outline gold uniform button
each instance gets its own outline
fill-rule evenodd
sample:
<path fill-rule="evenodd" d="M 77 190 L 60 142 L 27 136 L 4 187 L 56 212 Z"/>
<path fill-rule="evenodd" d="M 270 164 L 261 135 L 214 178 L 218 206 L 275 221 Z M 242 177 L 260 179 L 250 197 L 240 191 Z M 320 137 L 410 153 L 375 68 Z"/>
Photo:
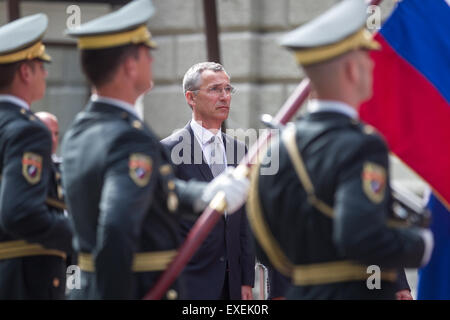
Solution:
<path fill-rule="evenodd" d="M 171 173 L 172 171 L 172 169 L 170 165 L 162 165 L 159 170 L 162 175 L 167 175 Z"/>
<path fill-rule="evenodd" d="M 26 110 L 22 108 L 21 108 L 20 112 L 23 114 L 26 114 Z"/>
<path fill-rule="evenodd" d="M 171 289 L 167 292 L 166 296 L 168 300 L 174 300 L 178 298 L 178 294 L 176 290 L 172 289 Z"/>
<path fill-rule="evenodd" d="M 365 125 L 364 128 L 364 132 L 369 135 L 376 133 L 376 132 L 375 128 L 369 125 Z"/>
<path fill-rule="evenodd" d="M 53 285 L 56 289 L 57 288 L 60 286 L 60 280 L 58 278 L 54 278 L 53 281 Z"/>
<path fill-rule="evenodd" d="M 32 115 L 30 115 L 29 118 L 31 121 L 35 121 L 36 119 L 36 117 Z"/>
<path fill-rule="evenodd" d="M 63 199 L 63 190 L 61 186 L 59 185 L 58 184 L 57 189 L 58 199 L 61 200 Z"/>
<path fill-rule="evenodd" d="M 142 123 L 140 121 L 136 120 L 135 119 L 132 123 L 132 126 L 137 129 L 142 129 Z"/>
<path fill-rule="evenodd" d="M 175 184 L 173 180 L 170 180 L 168 183 L 168 189 L 172 191 L 175 189 Z"/>
<path fill-rule="evenodd" d="M 178 198 L 174 192 L 169 192 L 167 200 L 167 206 L 170 212 L 174 212 L 177 210 L 178 206 L 179 203 Z"/>

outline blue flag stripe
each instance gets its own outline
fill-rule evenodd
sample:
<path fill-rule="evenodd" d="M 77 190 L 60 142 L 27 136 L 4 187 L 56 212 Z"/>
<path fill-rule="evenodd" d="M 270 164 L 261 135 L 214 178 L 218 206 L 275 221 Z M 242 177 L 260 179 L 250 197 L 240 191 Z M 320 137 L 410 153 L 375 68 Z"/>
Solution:
<path fill-rule="evenodd" d="M 439 91 L 446 101 L 450 104 L 450 7 L 445 0 L 402 0 L 383 26 L 380 32 L 393 49 L 431 82 L 435 88 Z"/>
<path fill-rule="evenodd" d="M 418 299 L 423 300 L 436 299 L 440 300 L 443 299 L 447 300 L 450 299 L 450 218 L 450 213 L 434 194 L 431 194 L 428 206 L 432 214 L 432 220 L 430 228 L 433 233 L 435 243 L 430 261 L 425 267 L 419 270 L 418 293 Z"/>

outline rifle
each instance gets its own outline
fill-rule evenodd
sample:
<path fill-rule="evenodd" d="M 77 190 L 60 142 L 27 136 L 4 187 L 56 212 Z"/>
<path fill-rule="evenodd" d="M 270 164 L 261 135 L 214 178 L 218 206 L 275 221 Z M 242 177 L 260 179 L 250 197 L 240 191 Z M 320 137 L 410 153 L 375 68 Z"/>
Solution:
<path fill-rule="evenodd" d="M 393 200 L 392 209 L 395 217 L 406 222 L 407 225 L 417 226 L 420 227 L 425 228 L 429 227 L 431 219 L 431 214 L 429 210 L 425 207 L 425 204 L 422 199 L 412 192 L 396 181 L 391 181 L 391 189 Z"/>

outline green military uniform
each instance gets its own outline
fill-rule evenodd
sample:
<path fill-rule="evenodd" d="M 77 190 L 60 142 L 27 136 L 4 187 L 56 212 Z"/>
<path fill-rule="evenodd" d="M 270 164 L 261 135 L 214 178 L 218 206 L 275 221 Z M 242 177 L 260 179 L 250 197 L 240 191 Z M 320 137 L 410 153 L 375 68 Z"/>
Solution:
<path fill-rule="evenodd" d="M 308 113 L 283 131 L 281 137 L 270 146 L 266 156 L 279 164 L 279 171 L 273 175 L 264 175 L 263 166 L 255 166 L 248 204 L 249 220 L 259 244 L 257 254 L 263 263 L 271 264 L 291 279 L 292 285 L 286 296 L 291 299 L 394 299 L 399 287 L 396 282 L 398 269 L 420 267 L 430 251 L 429 231 L 417 228 L 395 227 L 399 222 L 393 219 L 391 191 L 389 181 L 388 148 L 374 129 L 359 122 L 354 108 L 341 101 L 313 100 L 308 107 Z M 364 28 L 366 8 L 362 0 L 345 0 L 311 22 L 289 33 L 283 40 L 283 44 L 295 50 L 297 61 L 306 66 L 332 59 L 344 53 L 359 48 L 374 49 L 378 46 Z"/>
<path fill-rule="evenodd" d="M 394 298 L 397 289 L 395 267 L 419 267 L 424 251 L 424 244 L 418 230 L 388 228 L 387 223 L 390 216 L 389 206 L 391 202 L 389 186 L 387 148 L 381 138 L 368 128 L 347 116 L 331 112 L 316 112 L 308 115 L 296 122 L 294 133 L 294 145 L 300 152 L 305 169 L 315 191 L 309 195 L 296 170 L 284 143 L 275 143 L 272 148 L 279 148 L 279 172 L 275 175 L 258 175 L 250 192 L 251 221 L 259 238 L 273 239 L 264 248 L 274 266 L 291 277 L 295 286 L 288 294 L 288 298 L 315 299 L 349 299 Z M 370 264 L 381 266 L 382 290 L 368 290 L 366 281 L 371 274 L 367 268 Z"/>
<path fill-rule="evenodd" d="M 181 212 L 192 213 L 194 200 L 203 190 L 206 184 L 195 182 L 185 182 L 175 179 L 169 156 L 155 135 L 137 116 L 132 105 L 120 100 L 94 95 L 85 112 L 80 113 L 64 137 L 62 148 L 63 161 L 62 168 L 64 187 L 69 210 L 75 225 L 75 249 L 79 252 L 78 259 L 81 270 L 81 289 L 72 291 L 74 299 L 141 299 L 152 287 L 174 257 L 180 242 L 177 230 L 177 217 Z M 155 46 L 145 24 L 154 11 L 149 0 L 139 0 L 130 3 L 118 11 L 91 21 L 74 30 L 69 30 L 69 34 L 78 37 L 78 45 L 83 50 L 97 50 L 130 44 L 144 44 L 151 48 Z M 164 297 L 171 299 L 183 297 L 179 283 L 175 283 Z"/>
<path fill-rule="evenodd" d="M 188 187 L 182 182 L 174 179 L 171 165 L 163 147 L 148 127 L 132 113 L 112 104 L 100 102 L 93 102 L 88 105 L 87 110 L 78 116 L 63 140 L 63 153 L 64 159 L 62 168 L 67 201 L 76 229 L 76 249 L 79 253 L 79 262 L 82 272 L 82 290 L 73 290 L 74 298 L 89 299 L 127 298 L 138 299 L 145 295 L 174 256 L 179 245 L 176 215 L 179 210 L 177 203 L 189 210 L 194 196 L 204 187 L 191 182 Z M 169 298 L 178 297 L 174 294 L 179 288 L 170 292 Z"/>
<path fill-rule="evenodd" d="M 51 167 L 51 136 L 45 125 L 33 115 L 26 102 L 13 95 L 0 95 L 0 151 L 1 160 L 0 169 L 1 173 L 0 188 L 0 299 L 63 299 L 65 295 L 65 257 L 71 250 L 72 231 L 69 221 L 58 208 L 61 203 L 51 195 L 52 172 Z M 0 64 L 7 64 L 34 59 L 49 60 L 40 40 L 47 26 L 47 18 L 42 13 L 17 20 L 0 28 Z"/>

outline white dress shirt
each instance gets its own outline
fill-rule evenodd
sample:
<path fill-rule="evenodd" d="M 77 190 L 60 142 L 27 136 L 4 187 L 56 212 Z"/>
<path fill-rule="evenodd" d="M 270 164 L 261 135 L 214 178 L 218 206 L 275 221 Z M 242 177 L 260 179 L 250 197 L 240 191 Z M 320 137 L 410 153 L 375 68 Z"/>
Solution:
<path fill-rule="evenodd" d="M 25 109 L 30 110 L 30 107 L 27 102 L 24 101 L 24 100 L 17 97 L 13 95 L 4 94 L 0 94 L 0 102 L 3 101 L 9 102 L 14 104 Z"/>
<path fill-rule="evenodd" d="M 223 164 L 227 165 L 225 154 L 225 148 L 223 142 L 221 130 L 214 134 L 210 131 L 202 126 L 193 119 L 192 118 L 190 125 L 194 133 L 194 135 L 202 149 L 203 156 L 208 165 L 211 165 L 211 152 L 214 145 L 211 140 L 214 136 L 218 139 L 221 150 Z M 216 161 L 220 161 L 220 159 L 216 159 Z M 215 162 L 218 163 L 220 162 Z"/>
<path fill-rule="evenodd" d="M 343 114 L 351 118 L 355 119 L 359 119 L 358 113 L 356 109 L 345 103 L 340 101 L 328 100 L 321 100 L 313 99 L 308 103 L 307 107 L 307 111 L 311 113 L 320 112 L 335 112 Z"/>
<path fill-rule="evenodd" d="M 94 102 L 100 102 L 106 103 L 124 110 L 129 112 L 136 116 L 136 117 L 140 119 L 139 115 L 138 114 L 133 105 L 129 103 L 122 100 L 116 99 L 113 98 L 100 96 L 96 94 L 93 94 L 90 99 Z"/>

